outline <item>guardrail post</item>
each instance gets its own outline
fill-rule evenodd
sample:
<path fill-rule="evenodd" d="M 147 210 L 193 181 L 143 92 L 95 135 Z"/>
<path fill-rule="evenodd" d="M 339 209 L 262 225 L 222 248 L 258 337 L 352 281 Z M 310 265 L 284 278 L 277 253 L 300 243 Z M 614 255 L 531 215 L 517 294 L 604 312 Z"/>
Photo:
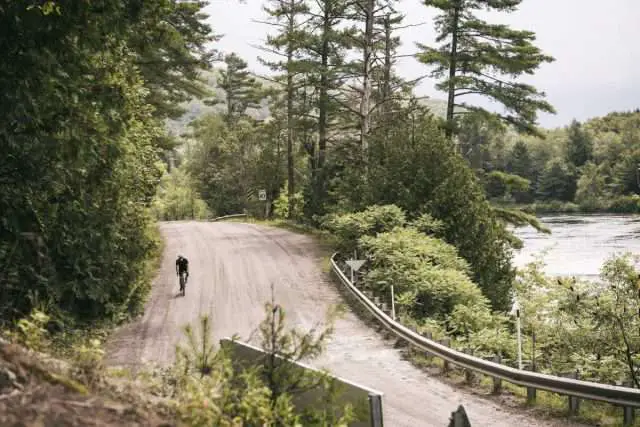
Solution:
<path fill-rule="evenodd" d="M 428 362 L 430 362 L 433 360 L 433 356 L 429 352 L 425 352 L 425 355 Z M 433 339 L 433 335 L 432 332 L 428 331 L 425 335 L 427 339 L 431 340 Z"/>
<path fill-rule="evenodd" d="M 502 379 L 497 377 L 493 377 L 493 386 L 492 393 L 495 394 L 500 394 L 502 389 Z M 495 355 L 492 359 L 493 362 L 499 364 L 501 363 L 501 356 L 499 355 Z"/>
<path fill-rule="evenodd" d="M 623 426 L 625 427 L 629 427 L 634 425 L 635 421 L 635 408 L 631 407 L 623 407 Z M 633 387 L 633 382 L 631 381 L 626 381 L 623 386 L 629 387 Z"/>
<path fill-rule="evenodd" d="M 449 363 L 446 359 L 443 359 L 443 373 L 447 374 L 449 371 L 450 370 Z M 450 338 L 445 338 L 441 340 L 440 339 L 440 344 L 445 346 L 448 347 L 450 346 Z"/>
<path fill-rule="evenodd" d="M 628 427 L 633 426 L 635 422 L 635 412 L 633 407 L 624 407 L 623 410 L 623 426 Z"/>
<path fill-rule="evenodd" d="M 526 388 L 527 392 L 527 398 L 526 403 L 529 405 L 534 405 L 536 401 L 537 397 L 537 389 L 534 387 L 528 387 Z M 529 369 L 533 372 L 535 372 L 535 364 L 533 361 Z"/>
<path fill-rule="evenodd" d="M 579 411 L 580 403 L 580 399 L 577 397 L 573 396 L 569 396 L 569 414 L 572 416 L 578 415 Z M 574 372 L 569 374 L 568 377 L 571 378 L 575 379 L 579 379 L 580 375 L 578 369 Z"/>
<path fill-rule="evenodd" d="M 473 371 L 469 369 L 465 369 L 465 380 L 467 384 L 473 384 L 474 378 L 475 376 Z M 466 348 L 463 352 L 468 354 L 473 355 L 473 352 L 471 348 Z"/>

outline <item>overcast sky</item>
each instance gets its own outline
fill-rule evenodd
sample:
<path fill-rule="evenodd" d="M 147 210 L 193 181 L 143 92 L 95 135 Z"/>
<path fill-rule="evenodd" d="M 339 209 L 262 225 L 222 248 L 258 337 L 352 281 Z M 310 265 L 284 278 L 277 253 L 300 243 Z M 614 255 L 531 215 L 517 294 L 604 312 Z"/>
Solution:
<path fill-rule="evenodd" d="M 489 21 L 509 24 L 515 28 L 533 30 L 537 35 L 536 44 L 546 53 L 556 58 L 555 62 L 543 65 L 534 76 L 527 76 L 525 81 L 531 83 L 547 94 L 547 98 L 557 110 L 557 115 L 541 115 L 540 124 L 546 127 L 564 126 L 574 117 L 581 121 L 613 111 L 640 108 L 640 0 L 524 0 L 518 12 L 510 14 L 489 14 Z M 258 74 L 268 71 L 258 63 L 256 56 L 265 55 L 253 46 L 262 44 L 270 27 L 252 21 L 264 18 L 261 0 L 247 0 L 245 4 L 232 0 L 209 0 L 210 5 L 204 10 L 210 15 L 209 22 L 217 33 L 225 35 L 216 45 L 223 52 L 235 52 L 245 59 Z M 424 6 L 417 0 L 401 0 L 399 9 L 406 15 L 405 24 L 426 24 L 405 29 L 400 33 L 403 45 L 399 53 L 416 53 L 415 42 L 430 44 L 435 37 L 432 22 L 436 10 Z M 426 74 L 429 69 L 412 58 L 399 60 L 398 71 L 402 77 L 413 78 Z M 418 89 L 419 94 L 444 99 L 446 94 L 435 91 L 433 79 L 425 79 Z"/>

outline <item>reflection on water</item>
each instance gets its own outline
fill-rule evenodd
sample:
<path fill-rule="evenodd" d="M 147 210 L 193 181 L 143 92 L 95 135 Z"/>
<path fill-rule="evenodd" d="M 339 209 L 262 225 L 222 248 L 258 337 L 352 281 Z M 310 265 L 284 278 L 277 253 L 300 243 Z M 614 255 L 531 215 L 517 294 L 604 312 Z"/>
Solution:
<path fill-rule="evenodd" d="M 540 233 L 530 226 L 517 228 L 513 231 L 524 243 L 524 247 L 515 253 L 514 264 L 519 267 L 534 260 L 535 256 L 547 251 L 544 257 L 546 264 L 545 273 L 556 276 L 572 276 L 590 278 L 596 278 L 603 263 L 613 255 L 628 252 L 640 255 L 640 216 L 626 215 L 554 215 L 540 217 L 541 222 L 551 230 L 551 235 Z"/>

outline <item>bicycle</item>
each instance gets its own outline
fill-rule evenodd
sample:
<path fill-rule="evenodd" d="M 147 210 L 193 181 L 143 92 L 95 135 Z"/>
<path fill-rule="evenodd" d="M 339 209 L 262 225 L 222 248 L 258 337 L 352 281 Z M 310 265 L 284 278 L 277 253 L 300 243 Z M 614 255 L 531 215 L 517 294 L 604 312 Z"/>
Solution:
<path fill-rule="evenodd" d="M 186 285 L 188 278 L 188 274 L 185 272 L 181 272 L 179 275 L 180 289 L 180 294 L 181 292 L 182 296 L 185 296 L 185 291 Z"/>

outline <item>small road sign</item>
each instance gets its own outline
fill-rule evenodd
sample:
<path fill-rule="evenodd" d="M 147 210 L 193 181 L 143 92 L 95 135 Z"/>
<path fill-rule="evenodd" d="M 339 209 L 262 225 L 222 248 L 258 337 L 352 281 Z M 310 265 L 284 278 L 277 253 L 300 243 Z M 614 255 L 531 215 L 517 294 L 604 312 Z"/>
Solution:
<path fill-rule="evenodd" d="M 262 189 L 258 191 L 258 197 L 260 201 L 266 201 L 267 197 L 266 196 L 266 190 Z"/>
<path fill-rule="evenodd" d="M 353 271 L 358 271 L 366 261 L 367 260 L 347 260 L 346 263 Z"/>

